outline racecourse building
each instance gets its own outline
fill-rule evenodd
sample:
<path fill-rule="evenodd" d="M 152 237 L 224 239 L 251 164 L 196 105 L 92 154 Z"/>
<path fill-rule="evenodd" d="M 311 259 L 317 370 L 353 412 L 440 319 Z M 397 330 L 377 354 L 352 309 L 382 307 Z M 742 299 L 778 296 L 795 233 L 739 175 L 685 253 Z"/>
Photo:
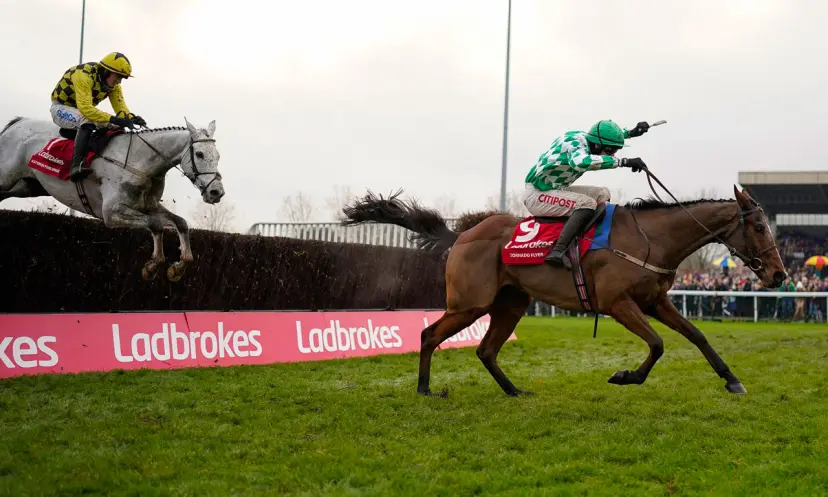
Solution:
<path fill-rule="evenodd" d="M 771 223 L 771 227 L 780 247 L 785 263 L 792 269 L 799 269 L 806 259 L 814 255 L 828 255 L 828 196 L 828 171 L 822 172 L 739 172 L 738 183 L 749 192 L 752 197 L 762 204 Z"/>

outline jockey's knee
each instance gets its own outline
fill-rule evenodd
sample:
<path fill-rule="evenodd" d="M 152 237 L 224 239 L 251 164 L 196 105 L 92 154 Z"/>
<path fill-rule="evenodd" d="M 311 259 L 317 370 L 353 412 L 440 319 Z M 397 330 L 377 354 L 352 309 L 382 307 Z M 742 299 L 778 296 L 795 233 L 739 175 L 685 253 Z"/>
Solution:
<path fill-rule="evenodd" d="M 583 196 L 576 204 L 576 208 L 582 208 L 594 210 L 597 208 L 597 200 L 588 196 Z"/>
<path fill-rule="evenodd" d="M 605 202 L 609 202 L 611 198 L 611 193 L 609 189 L 605 187 L 601 187 L 598 191 L 596 197 L 596 202 L 599 203 Z"/>

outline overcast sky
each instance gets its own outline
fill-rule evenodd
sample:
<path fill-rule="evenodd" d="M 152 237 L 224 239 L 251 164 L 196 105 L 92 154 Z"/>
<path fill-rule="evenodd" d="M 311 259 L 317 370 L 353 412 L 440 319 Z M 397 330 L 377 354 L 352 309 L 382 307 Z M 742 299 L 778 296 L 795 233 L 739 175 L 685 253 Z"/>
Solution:
<path fill-rule="evenodd" d="M 184 116 L 200 127 L 215 119 L 227 202 L 235 205 L 237 228 L 243 230 L 256 221 L 279 221 L 283 197 L 302 191 L 316 202 L 315 220 L 331 218 L 325 202 L 337 186 L 385 193 L 400 188 L 429 204 L 451 195 L 459 211 L 481 207 L 500 190 L 507 0 L 295 0 L 289 1 L 197 0 L 87 0 L 84 60 L 93 61 L 114 50 L 129 56 L 136 77 L 123 83 L 127 104 L 152 126 L 184 125 Z M 828 61 L 823 34 L 828 2 L 801 0 L 640 0 L 636 2 L 513 0 L 508 167 L 508 190 L 522 189 L 524 175 L 557 134 L 608 118 L 630 128 L 640 120 L 669 122 L 632 142 L 619 156 L 641 157 L 675 194 L 688 197 L 706 187 L 730 198 L 739 170 L 826 170 L 828 163 L 822 145 L 828 141 Z M 49 93 L 65 69 L 78 61 L 82 0 L 0 0 L 0 39 L 6 59 L 0 85 L 0 122 L 19 115 L 49 118 Z M 646 177 L 625 169 L 585 174 L 577 183 L 606 185 L 626 200 L 647 194 Z M 176 171 L 170 172 L 165 200 L 175 198 L 178 213 L 187 215 L 201 201 L 196 189 Z M 31 204 L 6 200 L 0 207 L 17 208 Z"/>

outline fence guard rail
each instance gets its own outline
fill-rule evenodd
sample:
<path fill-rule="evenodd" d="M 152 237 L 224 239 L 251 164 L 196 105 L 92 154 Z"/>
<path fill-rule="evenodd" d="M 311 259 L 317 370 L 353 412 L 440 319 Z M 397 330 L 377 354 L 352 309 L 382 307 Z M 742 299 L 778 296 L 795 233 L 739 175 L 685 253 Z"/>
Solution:
<path fill-rule="evenodd" d="M 682 315 L 687 317 L 687 296 L 697 296 L 720 297 L 724 296 L 745 298 L 746 297 L 753 297 L 753 321 L 758 322 L 759 313 L 758 298 L 825 298 L 826 310 L 824 317 L 827 324 L 828 322 L 828 292 L 782 292 L 776 291 L 772 292 L 758 291 L 718 291 L 714 290 L 710 291 L 698 290 L 669 290 L 668 295 L 682 296 Z"/>
<path fill-rule="evenodd" d="M 670 290 L 667 295 L 683 297 L 679 309 L 684 317 L 688 317 L 688 313 L 687 298 L 696 296 L 703 297 L 722 297 L 753 298 L 753 322 L 759 322 L 759 307 L 758 303 L 760 298 L 788 298 L 792 299 L 803 298 L 813 298 L 824 299 L 825 306 L 825 310 L 823 314 L 823 318 L 828 324 L 828 292 L 790 292 L 768 291 L 728 291 L 706 290 Z M 551 306 L 551 314 L 554 318 L 557 309 L 555 306 Z"/>

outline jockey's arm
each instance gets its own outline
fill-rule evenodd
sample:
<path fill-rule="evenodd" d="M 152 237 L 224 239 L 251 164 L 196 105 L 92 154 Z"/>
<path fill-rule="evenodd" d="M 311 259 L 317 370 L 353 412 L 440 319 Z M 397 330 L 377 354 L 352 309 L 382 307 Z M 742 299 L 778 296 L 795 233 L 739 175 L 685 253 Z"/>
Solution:
<path fill-rule="evenodd" d="M 71 77 L 75 94 L 75 99 L 78 110 L 88 119 L 94 123 L 108 123 L 111 116 L 107 113 L 96 108 L 92 100 L 92 95 L 93 81 L 89 75 L 81 71 L 75 71 Z"/>
<path fill-rule="evenodd" d="M 109 95 L 109 99 L 113 109 L 118 117 L 132 118 L 134 117 L 130 112 L 124 98 L 121 85 L 117 85 L 111 91 Z"/>
<path fill-rule="evenodd" d="M 580 170 L 593 170 L 610 169 L 618 167 L 620 161 L 612 156 L 604 155 L 596 155 L 590 154 L 587 148 L 574 145 L 567 143 L 566 145 L 570 147 L 570 165 Z"/>

